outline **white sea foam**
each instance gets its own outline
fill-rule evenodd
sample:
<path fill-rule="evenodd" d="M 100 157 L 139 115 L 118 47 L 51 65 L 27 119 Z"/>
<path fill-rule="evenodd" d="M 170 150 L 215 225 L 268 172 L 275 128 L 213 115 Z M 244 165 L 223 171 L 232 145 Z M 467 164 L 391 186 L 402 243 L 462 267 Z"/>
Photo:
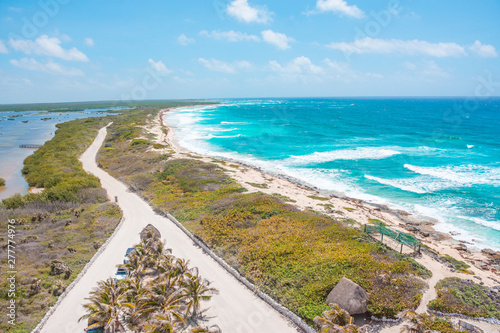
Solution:
<path fill-rule="evenodd" d="M 247 122 L 236 122 L 222 121 L 221 124 L 226 124 L 241 125 L 245 125 L 250 123 Z"/>
<path fill-rule="evenodd" d="M 450 166 L 442 167 L 424 167 L 407 164 L 403 166 L 409 170 L 422 175 L 426 175 L 456 183 L 463 186 L 482 185 L 489 185 L 500 186 L 500 168 L 496 167 L 492 168 L 487 166 L 475 165 Z"/>
<path fill-rule="evenodd" d="M 378 182 L 378 183 L 390 186 L 401 189 L 402 190 L 411 192 L 419 194 L 428 193 L 428 190 L 423 189 L 421 186 L 419 186 L 412 184 L 407 184 L 408 180 L 402 179 L 394 179 L 396 180 L 385 179 L 373 176 L 367 175 L 363 175 L 365 176 L 365 178 Z"/>
<path fill-rule="evenodd" d="M 299 156 L 292 156 L 284 161 L 286 164 L 298 166 L 303 165 L 310 165 L 328 162 L 338 160 L 349 160 L 372 159 L 382 159 L 401 154 L 399 151 L 382 147 L 360 147 L 362 148 L 336 150 L 324 152 L 316 152 L 311 154 Z"/>

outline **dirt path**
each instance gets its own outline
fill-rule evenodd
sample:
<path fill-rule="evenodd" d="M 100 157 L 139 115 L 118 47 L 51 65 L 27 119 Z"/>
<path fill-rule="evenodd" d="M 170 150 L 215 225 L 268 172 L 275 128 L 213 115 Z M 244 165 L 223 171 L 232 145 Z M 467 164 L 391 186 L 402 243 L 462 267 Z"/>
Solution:
<path fill-rule="evenodd" d="M 202 252 L 173 222 L 154 213 L 150 206 L 135 194 L 128 192 L 125 185 L 97 167 L 96 160 L 96 155 L 106 136 L 106 129 L 102 128 L 94 142 L 81 157 L 84 169 L 100 178 L 103 187 L 107 190 L 109 197 L 118 196 L 119 205 L 123 211 L 125 220 L 104 251 L 91 266 L 86 273 L 61 303 L 42 328 L 40 332 L 55 333 L 73 333 L 82 332 L 86 326 L 84 322 L 78 323 L 78 319 L 84 314 L 83 304 L 91 289 L 96 286 L 97 281 L 113 276 L 116 270 L 116 265 L 122 262 L 126 249 L 139 242 L 139 233 L 147 224 L 151 223 L 161 232 L 162 238 L 166 239 L 168 248 L 172 248 L 174 256 L 190 260 L 190 265 L 199 267 L 200 275 L 214 282 L 212 286 L 219 290 L 220 294 L 213 297 L 211 301 L 205 304 L 207 323 L 219 325 L 223 332 L 245 333 L 254 332 L 258 333 L 269 332 L 298 332 L 291 323 L 240 283 L 210 257 Z"/>

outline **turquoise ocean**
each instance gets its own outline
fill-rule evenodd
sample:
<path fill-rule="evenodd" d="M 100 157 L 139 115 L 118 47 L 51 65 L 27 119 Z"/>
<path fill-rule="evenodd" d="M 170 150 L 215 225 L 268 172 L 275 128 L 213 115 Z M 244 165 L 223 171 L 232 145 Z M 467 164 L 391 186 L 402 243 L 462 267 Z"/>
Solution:
<path fill-rule="evenodd" d="M 54 136 L 56 129 L 56 124 L 78 119 L 90 117 L 103 116 L 105 111 L 123 109 L 123 107 L 116 108 L 96 109 L 89 109 L 79 112 L 63 112 L 29 111 L 22 112 L 8 111 L 0 112 L 0 178 L 6 179 L 6 186 L 0 193 L 0 200 L 9 197 L 15 193 L 19 193 L 23 195 L 28 192 L 29 187 L 22 175 L 23 162 L 25 158 L 34 152 L 34 149 L 19 148 L 20 145 L 29 144 L 42 145 Z"/>
<path fill-rule="evenodd" d="M 439 221 L 434 227 L 439 231 L 455 234 L 454 238 L 468 242 L 476 248 L 500 249 L 500 99 L 402 98 L 353 98 L 305 99 L 252 99 L 216 100 L 222 104 L 212 106 L 181 108 L 167 114 L 166 121 L 175 128 L 176 138 L 181 146 L 198 153 L 231 159 L 255 166 L 272 173 L 289 176 L 307 185 L 316 187 L 326 194 L 343 195 L 406 210 L 418 216 L 432 217 Z"/>

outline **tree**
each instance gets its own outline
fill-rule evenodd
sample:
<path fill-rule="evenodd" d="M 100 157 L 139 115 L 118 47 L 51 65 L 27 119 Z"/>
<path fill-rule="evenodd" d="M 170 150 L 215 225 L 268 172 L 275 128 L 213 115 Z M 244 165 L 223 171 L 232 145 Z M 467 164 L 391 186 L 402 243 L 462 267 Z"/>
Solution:
<path fill-rule="evenodd" d="M 185 318 L 182 313 L 183 301 L 182 291 L 179 287 L 179 281 L 175 278 L 169 278 L 159 283 L 155 284 L 137 301 L 138 307 L 135 313 L 131 317 L 131 321 L 137 321 L 150 316 L 155 313 L 159 313 L 164 317 L 170 318 L 172 322 L 181 322 L 185 325 Z"/>
<path fill-rule="evenodd" d="M 212 295 L 217 294 L 217 290 L 210 287 L 210 282 L 201 278 L 198 274 L 198 271 L 197 273 L 192 275 L 188 273 L 187 277 L 183 283 L 184 290 L 183 291 L 183 296 L 186 298 L 187 302 L 186 317 L 190 312 L 195 317 L 200 307 L 200 301 L 207 301 L 211 299 Z"/>
<path fill-rule="evenodd" d="M 353 319 L 348 312 L 336 304 L 332 304 L 332 309 L 323 312 L 323 316 L 314 318 L 314 322 L 319 325 L 322 333 L 360 333 L 369 332 L 371 326 L 367 325 L 360 327 L 353 324 Z"/>
<path fill-rule="evenodd" d="M 125 291 L 123 287 L 115 282 L 111 277 L 107 280 L 98 282 L 98 286 L 91 292 L 91 296 L 87 299 L 91 302 L 83 305 L 87 313 L 78 320 L 87 319 L 88 321 L 89 328 L 104 328 L 105 332 L 113 333 L 125 328 L 123 321 L 124 318 L 122 309 L 127 308 L 134 308 L 133 304 L 127 303 L 125 299 Z"/>
<path fill-rule="evenodd" d="M 170 315 L 155 314 L 152 319 L 148 321 L 144 328 L 145 333 L 173 333 L 177 332 L 176 329 L 179 325 L 179 323 L 170 319 L 172 319 Z"/>

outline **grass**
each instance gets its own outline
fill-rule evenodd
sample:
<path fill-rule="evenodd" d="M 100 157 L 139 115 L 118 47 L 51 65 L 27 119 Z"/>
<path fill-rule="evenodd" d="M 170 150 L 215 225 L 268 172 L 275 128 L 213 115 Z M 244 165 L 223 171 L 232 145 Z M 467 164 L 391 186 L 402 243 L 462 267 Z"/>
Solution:
<path fill-rule="evenodd" d="M 260 183 L 246 182 L 247 184 L 257 188 L 263 189 L 267 189 L 270 187 L 265 183 Z"/>
<path fill-rule="evenodd" d="M 132 153 L 127 150 L 134 149 L 126 143 L 142 135 L 136 132 L 134 136 L 124 136 L 136 130 L 118 131 L 134 126 L 123 116 L 112 125 L 107 140 L 115 149 L 101 151 L 99 161 L 113 176 L 129 181 L 138 174 L 149 175 L 139 193 L 157 210 L 170 213 L 206 243 L 228 263 L 234 267 L 261 289 L 281 303 L 310 322 L 328 308 L 325 298 L 340 279 L 345 276 L 367 289 L 370 294 L 370 308 L 374 315 L 394 317 L 401 309 L 410 308 L 419 302 L 423 285 L 414 263 L 394 257 L 389 250 L 364 240 L 359 230 L 347 227 L 341 222 L 313 211 L 301 211 L 285 202 L 285 198 L 261 193 L 244 193 L 245 189 L 227 176 L 217 164 L 207 163 L 194 159 L 168 159 L 154 165 L 147 163 L 152 159 L 150 151 L 137 149 Z M 136 159 L 133 167 L 125 167 L 132 156 Z M 387 280 L 379 278 L 383 274 L 392 277 Z"/>
<path fill-rule="evenodd" d="M 500 296 L 497 291 L 475 283 L 470 280 L 464 280 L 453 277 L 440 280 L 436 286 L 438 297 L 429 303 L 429 308 L 433 310 L 440 311 L 446 313 L 456 313 L 472 317 L 488 317 L 500 319 Z"/>
<path fill-rule="evenodd" d="M 62 292 L 62 286 L 57 286 L 59 280 L 66 287 L 72 282 L 98 249 L 96 245 L 104 243 L 121 219 L 121 213 L 118 207 L 110 203 L 100 204 L 83 205 L 69 204 L 73 208 L 52 210 L 50 204 L 43 209 L 23 208 L 12 210 L 0 209 L 0 226 L 1 230 L 7 230 L 8 219 L 16 219 L 16 233 L 15 237 L 16 245 L 16 282 L 17 292 L 16 296 L 17 306 L 17 318 L 15 327 L 3 321 L 0 324 L 0 332 L 29 332 L 35 327 L 47 311 L 56 301 L 60 292 Z M 50 263 L 55 259 L 64 261 L 72 270 L 72 274 L 65 280 L 63 275 L 50 275 Z M 5 305 L 9 301 L 7 283 L 7 271 L 3 269 L 0 273 L 0 299 Z M 46 216 L 42 221 L 31 222 L 34 210 Z M 37 279 L 41 279 L 41 288 L 37 293 L 31 292 L 33 283 Z M 2 260 L 2 265 L 7 264 L 7 249 L 2 247 L 0 253 Z M 0 315 L 6 319 L 7 307 L 0 307 Z M 74 212 L 83 210 L 78 218 Z M 69 253 L 68 248 L 77 250 Z M 2 238 L 2 243 L 6 243 L 6 239 Z"/>
<path fill-rule="evenodd" d="M 448 255 L 444 255 L 446 256 L 441 256 L 440 259 L 444 262 L 450 264 L 455 269 L 461 272 L 470 274 L 471 273 L 467 270 L 471 266 L 462 261 L 460 261 Z"/>
<path fill-rule="evenodd" d="M 350 211 L 356 211 L 356 209 L 354 208 L 348 207 L 344 207 L 345 210 Z"/>
<path fill-rule="evenodd" d="M 273 197 L 278 199 L 284 202 L 290 202 L 295 203 L 296 201 L 287 196 L 277 193 L 273 193 L 272 195 Z"/>
<path fill-rule="evenodd" d="M 329 200 L 329 198 L 318 196 L 311 195 L 307 197 L 315 200 L 325 201 Z"/>

